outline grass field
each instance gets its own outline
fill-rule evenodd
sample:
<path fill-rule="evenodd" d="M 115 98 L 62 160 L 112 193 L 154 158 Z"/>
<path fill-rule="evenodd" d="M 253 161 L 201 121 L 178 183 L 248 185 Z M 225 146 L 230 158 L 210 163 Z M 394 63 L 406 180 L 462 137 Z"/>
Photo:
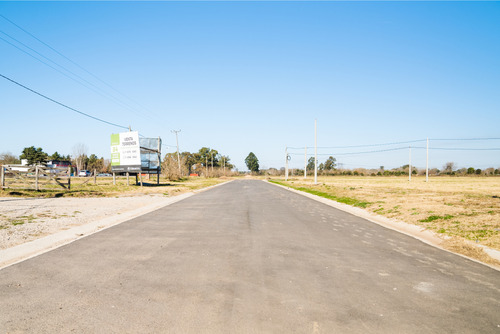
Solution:
<path fill-rule="evenodd" d="M 427 184 L 424 177 L 413 177 L 410 183 L 407 177 L 371 177 L 331 176 L 329 177 L 318 177 L 318 184 L 314 185 L 312 179 L 294 178 L 285 182 L 283 178 L 278 178 L 270 180 L 281 184 L 354 206 L 361 207 L 376 214 L 414 224 L 452 238 L 447 240 L 448 248 L 461 248 L 459 241 L 465 239 L 487 246 L 494 249 L 500 250 L 500 177 L 438 177 L 430 178 Z"/>
<path fill-rule="evenodd" d="M 92 197 L 131 196 L 145 194 L 162 194 L 166 196 L 170 196 L 211 186 L 229 180 L 224 178 L 203 178 L 199 177 L 187 178 L 180 181 L 170 181 L 166 179 L 160 178 L 160 184 L 156 185 L 156 177 L 149 180 L 144 179 L 143 186 L 135 185 L 135 177 L 130 177 L 130 184 L 128 187 L 126 177 L 117 177 L 116 185 L 113 185 L 113 177 L 98 177 L 95 184 L 93 178 L 73 177 L 71 180 L 71 190 L 66 190 L 59 186 L 54 184 L 44 186 L 49 189 L 38 190 L 40 191 L 21 189 L 0 189 L 0 197 L 14 196 L 33 197 Z M 17 184 L 17 186 L 22 186 L 22 184 Z M 31 185 L 33 189 L 35 185 Z"/>

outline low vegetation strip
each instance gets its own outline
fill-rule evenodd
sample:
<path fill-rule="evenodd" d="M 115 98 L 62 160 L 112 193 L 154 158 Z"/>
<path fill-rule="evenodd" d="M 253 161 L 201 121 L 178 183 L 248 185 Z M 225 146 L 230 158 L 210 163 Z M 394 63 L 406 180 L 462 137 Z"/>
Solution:
<path fill-rule="evenodd" d="M 126 177 L 117 177 L 116 185 L 113 185 L 113 177 L 97 177 L 95 184 L 93 179 L 89 182 L 89 178 L 83 177 L 74 177 L 71 182 L 74 185 L 71 190 L 64 190 L 59 187 L 54 186 L 53 189 L 43 189 L 39 190 L 29 189 L 0 189 L 0 197 L 22 197 L 45 198 L 70 197 L 105 197 L 128 196 L 155 194 L 167 196 L 171 196 L 215 185 L 229 180 L 229 178 L 208 178 L 196 177 L 184 178 L 177 181 L 171 181 L 161 176 L 160 183 L 156 185 L 156 179 L 150 180 L 144 180 L 143 187 L 135 184 L 135 177 L 130 177 L 128 186 Z"/>
<path fill-rule="evenodd" d="M 283 178 L 275 178 L 268 181 L 350 205 L 360 207 L 379 215 L 417 225 L 442 235 L 453 250 L 466 255 L 477 258 L 466 241 L 471 241 L 475 244 L 486 246 L 500 251 L 500 178 L 494 177 L 479 177 L 475 178 L 459 177 L 435 177 L 426 182 L 424 177 L 413 177 L 410 183 L 407 177 L 331 176 L 323 176 L 318 178 L 318 184 L 314 185 L 311 179 L 291 178 L 285 182 Z M 457 250 L 462 243 L 462 251 Z"/>
<path fill-rule="evenodd" d="M 344 196 L 340 197 L 333 195 L 333 194 L 320 191 L 311 188 L 305 187 L 298 187 L 288 184 L 284 182 L 280 182 L 275 180 L 269 180 L 269 182 L 277 184 L 288 187 L 315 195 L 342 203 L 357 207 L 365 208 L 369 206 L 371 203 L 353 198 Z"/>

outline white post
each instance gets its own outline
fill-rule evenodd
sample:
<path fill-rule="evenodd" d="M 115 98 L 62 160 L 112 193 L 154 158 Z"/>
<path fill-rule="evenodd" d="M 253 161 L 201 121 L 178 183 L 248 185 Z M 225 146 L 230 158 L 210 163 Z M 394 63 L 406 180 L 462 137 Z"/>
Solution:
<path fill-rule="evenodd" d="M 171 130 L 171 132 L 175 133 L 176 137 L 177 154 L 178 160 L 178 166 L 180 175 L 182 176 L 181 166 L 180 161 L 179 147 L 178 140 L 178 132 L 181 132 L 181 130 Z"/>
<path fill-rule="evenodd" d="M 428 168 L 429 156 L 429 140 L 427 137 L 426 152 L 426 182 L 428 182 L 428 172 L 429 166 Z"/>
<path fill-rule="evenodd" d="M 307 177 L 307 146 L 305 146 L 305 158 L 304 173 L 304 179 L 308 178 Z"/>
<path fill-rule="evenodd" d="M 37 192 L 39 189 L 38 181 L 39 179 L 39 172 L 38 165 L 36 165 L 35 168 L 35 187 Z"/>
<path fill-rule="evenodd" d="M 409 181 L 411 181 L 412 168 L 411 161 L 411 146 L 409 146 Z"/>
<path fill-rule="evenodd" d="M 315 159 L 314 176 L 314 184 L 317 184 L 317 121 L 315 118 Z"/>
<path fill-rule="evenodd" d="M 285 149 L 285 181 L 289 180 L 288 179 L 288 159 L 287 146 Z"/>

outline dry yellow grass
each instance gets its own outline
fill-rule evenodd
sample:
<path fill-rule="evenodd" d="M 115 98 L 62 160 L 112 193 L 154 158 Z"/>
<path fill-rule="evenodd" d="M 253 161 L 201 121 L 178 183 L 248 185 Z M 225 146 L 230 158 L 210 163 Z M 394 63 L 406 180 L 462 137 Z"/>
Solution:
<path fill-rule="evenodd" d="M 113 177 L 98 177 L 95 184 L 93 178 L 83 178 L 75 177 L 71 179 L 71 190 L 68 191 L 57 185 L 53 184 L 48 185 L 44 183 L 44 189 L 40 191 L 33 191 L 34 184 L 30 185 L 33 190 L 13 189 L 0 189 L 0 197 L 13 196 L 38 197 L 93 197 L 128 196 L 154 194 L 162 194 L 166 196 L 176 195 L 214 185 L 228 180 L 228 178 L 210 178 L 192 177 L 179 181 L 170 181 L 160 177 L 160 184 L 156 185 L 156 178 L 152 176 L 151 180 L 144 179 L 143 186 L 135 185 L 135 177 L 130 177 L 128 187 L 126 177 L 117 177 L 116 185 L 113 185 Z M 15 186 L 21 186 L 24 184 L 19 184 Z"/>
<path fill-rule="evenodd" d="M 337 197 L 345 197 L 368 203 L 366 210 L 381 215 L 418 225 L 441 234 L 473 241 L 500 251 L 500 177 L 436 177 L 430 178 L 427 184 L 424 177 L 413 177 L 410 183 L 407 177 L 370 177 L 331 176 L 318 178 L 318 185 L 314 185 L 311 178 L 307 180 L 300 178 L 289 179 L 288 184 L 294 187 L 304 187 Z"/>

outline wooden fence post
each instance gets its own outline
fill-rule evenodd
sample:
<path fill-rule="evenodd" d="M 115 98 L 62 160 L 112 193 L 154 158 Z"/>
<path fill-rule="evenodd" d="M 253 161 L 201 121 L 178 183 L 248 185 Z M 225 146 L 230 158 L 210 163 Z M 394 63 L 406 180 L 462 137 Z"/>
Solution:
<path fill-rule="evenodd" d="M 113 185 L 116 185 L 116 174 L 117 173 L 113 172 Z"/>
<path fill-rule="evenodd" d="M 3 165 L 1 167 L 1 188 L 2 190 L 5 186 L 5 169 Z"/>
<path fill-rule="evenodd" d="M 94 184 L 97 184 L 97 178 L 96 180 L 97 174 L 96 173 L 96 169 L 94 169 Z"/>
<path fill-rule="evenodd" d="M 140 174 L 140 186 L 142 187 L 143 186 L 143 182 L 142 171 Z"/>
<path fill-rule="evenodd" d="M 68 167 L 68 190 L 70 190 L 71 186 L 71 167 Z"/>
<path fill-rule="evenodd" d="M 129 183 L 129 174 L 128 170 L 126 174 L 127 178 L 127 186 L 131 185 Z"/>

